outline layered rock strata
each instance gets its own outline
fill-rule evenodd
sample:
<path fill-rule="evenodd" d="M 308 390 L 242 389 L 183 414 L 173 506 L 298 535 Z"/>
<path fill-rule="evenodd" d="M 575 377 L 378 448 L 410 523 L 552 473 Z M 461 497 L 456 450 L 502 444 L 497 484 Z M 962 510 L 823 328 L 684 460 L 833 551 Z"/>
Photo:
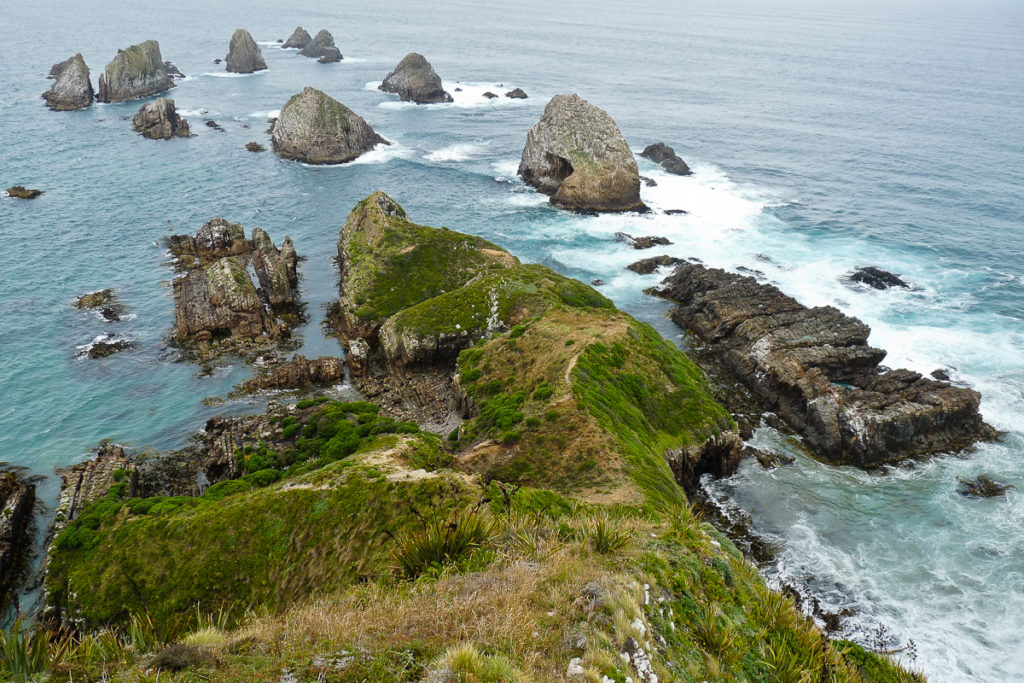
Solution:
<path fill-rule="evenodd" d="M 135 130 L 145 137 L 151 139 L 170 139 L 174 137 L 189 137 L 191 134 L 188 122 L 177 114 L 174 100 L 161 97 L 151 102 L 144 104 L 134 116 L 133 123 Z"/>
<path fill-rule="evenodd" d="M 322 92 L 307 86 L 302 92 L 289 99 L 282 108 L 279 117 L 273 122 L 271 132 L 274 152 L 279 156 L 313 164 L 338 164 L 348 162 L 371 150 L 378 144 L 391 144 L 378 135 L 364 119 L 341 103 Z"/>
<path fill-rule="evenodd" d="M 833 463 L 872 467 L 916 455 L 962 448 L 995 435 L 978 413 L 980 396 L 976 391 L 925 378 L 909 370 L 884 370 L 878 367 L 886 352 L 868 345 L 869 326 L 831 307 L 806 308 L 771 285 L 758 283 L 756 279 L 694 264 L 682 264 L 656 293 L 679 304 L 669 315 L 706 345 L 702 352 L 713 356 L 796 431 L 819 457 Z"/>
<path fill-rule="evenodd" d="M 21 472 L 4 466 L 0 466 L 0 610 L 6 610 L 15 590 L 22 581 L 24 562 L 32 545 L 30 530 L 34 506 L 36 499 L 35 483 Z"/>
<path fill-rule="evenodd" d="M 57 111 L 77 110 L 91 106 L 95 96 L 91 82 L 89 70 L 80 52 L 72 57 L 51 67 L 49 78 L 56 79 L 51 88 L 42 94 L 48 107 Z"/>
<path fill-rule="evenodd" d="M 240 384 L 237 390 L 238 395 L 270 390 L 306 390 L 314 387 L 335 385 L 345 378 L 344 363 L 340 358 L 327 356 L 314 359 L 308 359 L 301 355 L 295 355 L 292 359 Z"/>
<path fill-rule="evenodd" d="M 166 91 L 175 86 L 162 59 L 158 42 L 151 39 L 118 52 L 114 59 L 106 65 L 105 72 L 99 76 L 97 100 L 103 102 L 116 102 L 146 97 Z"/>
<path fill-rule="evenodd" d="M 443 89 L 442 82 L 440 77 L 423 55 L 416 53 L 408 53 L 398 64 L 393 71 L 388 74 L 378 88 L 383 91 L 399 95 L 401 101 L 410 101 L 420 104 L 453 102 L 452 96 Z"/>
<path fill-rule="evenodd" d="M 267 69 L 261 50 L 247 30 L 239 28 L 234 33 L 230 41 L 229 52 L 225 58 L 226 71 L 245 74 Z"/>
<path fill-rule="evenodd" d="M 620 211 L 641 210 L 646 208 L 640 199 L 640 181 L 636 162 L 628 145 L 615 123 L 607 113 L 574 94 L 554 96 L 548 104 L 540 120 L 528 133 L 518 172 L 526 183 L 551 196 L 551 203 L 568 209 L 588 211 Z"/>
<path fill-rule="evenodd" d="M 328 63 L 341 61 L 343 57 L 340 51 L 336 46 L 332 34 L 324 28 L 318 32 L 314 38 L 307 43 L 299 53 L 300 55 L 312 58 L 316 58 L 320 63 Z"/>

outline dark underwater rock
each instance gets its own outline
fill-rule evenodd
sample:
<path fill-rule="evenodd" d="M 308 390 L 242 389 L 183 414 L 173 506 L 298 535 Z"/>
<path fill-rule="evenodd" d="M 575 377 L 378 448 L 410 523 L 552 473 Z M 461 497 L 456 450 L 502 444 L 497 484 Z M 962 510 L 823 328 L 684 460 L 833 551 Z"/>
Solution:
<path fill-rule="evenodd" d="M 483 94 L 483 98 L 484 97 L 488 99 L 497 99 L 498 97 L 499 96 L 494 93 L 489 91 Z"/>
<path fill-rule="evenodd" d="M 972 390 L 928 379 L 908 370 L 882 370 L 878 367 L 886 352 L 867 345 L 869 327 L 832 307 L 806 308 L 771 285 L 746 277 L 694 264 L 681 264 L 656 293 L 679 304 L 670 314 L 674 321 L 706 344 L 703 350 L 735 375 L 749 390 L 803 437 L 814 453 L 830 462 L 870 467 L 915 455 L 965 448 L 977 440 L 994 438 L 995 431 L 983 421 L 978 411 L 980 395 Z"/>
<path fill-rule="evenodd" d="M 158 41 L 149 40 L 119 51 L 113 60 L 106 65 L 104 74 L 100 74 L 97 100 L 103 102 L 116 102 L 147 97 L 175 87 L 161 55 Z"/>
<path fill-rule="evenodd" d="M 607 113 L 574 95 L 555 95 L 548 104 L 540 120 L 528 133 L 518 172 L 526 183 L 551 196 L 551 203 L 568 209 L 590 211 L 628 211 L 646 208 L 639 198 L 640 180 L 635 159 L 619 129 Z"/>
<path fill-rule="evenodd" d="M 151 102 L 144 104 L 134 116 L 133 123 L 135 130 L 145 137 L 152 139 L 169 139 L 173 137 L 189 137 L 191 133 L 187 121 L 179 116 L 176 111 L 174 100 L 161 97 Z"/>
<path fill-rule="evenodd" d="M 621 232 L 616 232 L 615 237 L 616 241 L 623 242 L 638 250 L 653 248 L 655 246 L 664 246 L 674 244 L 666 238 L 658 236 L 635 236 Z"/>
<path fill-rule="evenodd" d="M 973 479 L 967 479 L 960 477 L 956 478 L 960 484 L 958 491 L 961 495 L 968 497 L 983 498 L 990 498 L 1005 495 L 1008 490 L 1015 488 L 1014 486 L 1006 484 L 1002 484 L 995 481 L 987 474 L 982 474 Z"/>
<path fill-rule="evenodd" d="M 229 52 L 225 58 L 226 66 L 226 71 L 245 74 L 267 69 L 266 64 L 262 56 L 261 50 L 247 30 L 239 28 L 234 33 L 230 41 Z"/>
<path fill-rule="evenodd" d="M 410 101 L 420 104 L 453 102 L 452 96 L 443 89 L 441 79 L 424 56 L 418 53 L 408 53 L 398 64 L 394 70 L 387 75 L 379 87 L 381 91 L 397 94 L 402 101 Z"/>
<path fill-rule="evenodd" d="M 127 339 L 108 334 L 88 345 L 87 355 L 91 359 L 97 359 L 104 358 L 119 352 L 138 347 L 137 343 Z"/>
<path fill-rule="evenodd" d="M 850 281 L 864 284 L 876 289 L 882 290 L 894 287 L 909 288 L 910 286 L 896 274 L 874 267 L 857 267 L 848 277 Z"/>
<path fill-rule="evenodd" d="M 49 108 L 58 111 L 77 110 L 91 106 L 95 96 L 91 83 L 89 70 L 80 52 L 65 61 L 54 65 L 51 69 L 49 77 L 56 79 L 51 88 L 42 94 Z"/>
<path fill-rule="evenodd" d="M 663 143 L 659 142 L 648 146 L 640 153 L 641 157 L 647 158 L 657 163 L 668 172 L 677 175 L 689 175 L 693 173 L 688 166 L 675 152 L 673 148 Z"/>
<path fill-rule="evenodd" d="M 365 120 L 341 103 L 322 92 L 307 86 L 300 94 L 294 96 L 282 107 L 280 115 L 272 125 L 272 142 L 274 151 L 278 156 L 314 164 L 336 164 L 348 162 L 371 150 L 379 143 L 390 144 L 375 132 Z"/>

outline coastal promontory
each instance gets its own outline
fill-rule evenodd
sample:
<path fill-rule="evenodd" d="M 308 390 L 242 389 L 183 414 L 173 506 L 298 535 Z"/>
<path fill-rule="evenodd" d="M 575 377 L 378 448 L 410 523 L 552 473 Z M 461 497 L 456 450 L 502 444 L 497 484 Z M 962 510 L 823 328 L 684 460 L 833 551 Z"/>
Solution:
<path fill-rule="evenodd" d="M 338 164 L 348 162 L 371 150 L 379 143 L 390 144 L 375 132 L 365 120 L 343 104 L 318 90 L 308 86 L 286 102 L 272 127 L 272 142 L 274 151 L 278 156 L 314 164 Z"/>
<path fill-rule="evenodd" d="M 174 83 L 162 58 L 158 41 L 148 40 L 120 51 L 106 67 L 104 74 L 100 74 L 97 99 L 101 102 L 116 102 L 145 97 L 160 93 L 174 87 Z"/>
<path fill-rule="evenodd" d="M 94 91 L 91 83 L 89 70 L 80 52 L 63 62 L 55 64 L 51 69 L 49 77 L 55 79 L 54 85 L 41 96 L 46 100 L 47 106 L 56 111 L 65 111 L 86 108 L 92 104 L 94 97 Z"/>
<path fill-rule="evenodd" d="M 551 197 L 551 203 L 564 208 L 586 211 L 622 211 L 641 210 L 645 208 L 640 198 L 640 180 L 636 162 L 629 147 L 614 121 L 606 112 L 576 95 L 555 95 L 548 103 L 540 120 L 528 133 L 518 172 L 525 182 Z"/>
<path fill-rule="evenodd" d="M 424 56 L 418 53 L 408 53 L 398 64 L 393 71 L 389 73 L 379 87 L 381 91 L 397 94 L 402 101 L 410 101 L 420 104 L 453 102 L 452 96 L 443 89 L 441 79 Z"/>
<path fill-rule="evenodd" d="M 267 69 L 261 50 L 247 30 L 239 28 L 233 34 L 230 43 L 229 52 L 225 59 L 227 72 L 247 74 Z"/>

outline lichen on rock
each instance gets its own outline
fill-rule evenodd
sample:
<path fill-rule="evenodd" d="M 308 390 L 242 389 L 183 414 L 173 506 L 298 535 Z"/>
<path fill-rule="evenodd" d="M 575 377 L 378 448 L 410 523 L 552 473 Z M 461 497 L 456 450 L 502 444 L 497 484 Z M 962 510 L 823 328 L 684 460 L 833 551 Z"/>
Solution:
<path fill-rule="evenodd" d="M 518 172 L 526 183 L 551 196 L 551 203 L 569 209 L 588 211 L 629 211 L 646 209 L 640 198 L 640 180 L 636 162 L 628 145 L 615 123 L 606 112 L 573 94 L 555 96 L 549 101 L 540 120 L 528 133 Z"/>
<path fill-rule="evenodd" d="M 175 86 L 162 59 L 158 42 L 153 40 L 148 40 L 120 51 L 107 66 L 99 78 L 97 100 L 103 102 L 116 102 L 145 97 L 163 92 Z"/>
<path fill-rule="evenodd" d="M 230 41 L 229 52 L 225 58 L 226 71 L 245 74 L 267 69 L 261 50 L 247 30 L 239 28 L 234 33 Z"/>
<path fill-rule="evenodd" d="M 364 119 L 344 105 L 321 91 L 307 86 L 302 92 L 290 98 L 282 108 L 280 114 L 272 125 L 272 141 L 274 152 L 279 156 L 313 164 L 338 164 L 350 161 L 371 150 L 378 144 L 391 144 L 378 135 Z"/>

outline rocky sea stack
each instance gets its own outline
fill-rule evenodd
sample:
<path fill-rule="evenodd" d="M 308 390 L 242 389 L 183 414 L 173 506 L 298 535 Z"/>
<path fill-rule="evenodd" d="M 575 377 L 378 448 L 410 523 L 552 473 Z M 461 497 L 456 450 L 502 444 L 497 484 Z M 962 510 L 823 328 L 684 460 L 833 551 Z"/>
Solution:
<path fill-rule="evenodd" d="M 408 53 L 387 76 L 378 88 L 383 91 L 398 94 L 402 101 L 410 101 L 420 104 L 453 102 L 452 96 L 443 89 L 441 79 L 424 56 L 418 53 Z"/>
<path fill-rule="evenodd" d="M 234 73 L 252 73 L 256 71 L 267 69 L 261 50 L 247 30 L 239 28 L 234 33 L 230 42 L 229 52 L 225 58 L 226 66 L 226 71 Z"/>
<path fill-rule="evenodd" d="M 191 135 L 188 122 L 177 114 L 174 100 L 161 97 L 142 106 L 133 118 L 134 128 L 144 137 L 152 139 L 169 139 L 173 137 L 187 137 Z"/>
<path fill-rule="evenodd" d="M 323 28 L 298 54 L 306 57 L 315 58 L 321 63 L 337 62 L 342 60 L 342 55 L 339 49 L 335 45 L 334 39 L 331 33 Z"/>
<path fill-rule="evenodd" d="M 149 40 L 123 50 L 119 50 L 117 56 L 106 66 L 104 74 L 100 74 L 97 100 L 103 102 L 116 102 L 145 97 L 160 93 L 175 87 L 162 58 L 158 42 L 153 40 Z"/>
<path fill-rule="evenodd" d="M 640 153 L 640 156 L 651 160 L 658 164 L 668 172 L 677 175 L 691 175 L 692 172 L 688 166 L 675 152 L 673 148 L 663 143 L 659 142 L 648 146 Z"/>
<path fill-rule="evenodd" d="M 312 38 L 308 32 L 300 26 L 298 26 L 291 35 L 281 46 L 284 49 L 289 48 L 302 50 L 312 42 Z"/>
<path fill-rule="evenodd" d="M 272 141 L 274 152 L 279 156 L 314 164 L 338 164 L 348 162 L 371 150 L 379 143 L 391 144 L 375 133 L 366 121 L 342 104 L 324 93 L 311 87 L 307 87 L 287 101 L 272 126 Z"/>
<path fill-rule="evenodd" d="M 47 106 L 56 111 L 64 111 L 82 109 L 91 105 L 95 96 L 91 83 L 89 70 L 80 52 L 72 57 L 55 65 L 51 69 L 49 77 L 55 79 L 54 85 L 41 95 L 46 101 Z"/>
<path fill-rule="evenodd" d="M 10 197 L 24 199 L 33 199 L 43 194 L 42 190 L 26 188 L 27 187 L 19 185 L 17 186 L 12 186 L 6 190 L 6 194 Z"/>
<path fill-rule="evenodd" d="M 637 165 L 629 147 L 615 123 L 607 113 L 576 95 L 555 95 L 547 105 L 539 122 L 529 131 L 518 172 L 526 183 L 551 196 L 551 203 L 568 209 L 588 211 L 620 211 L 643 210 L 645 206 L 640 199 L 640 180 Z"/>

